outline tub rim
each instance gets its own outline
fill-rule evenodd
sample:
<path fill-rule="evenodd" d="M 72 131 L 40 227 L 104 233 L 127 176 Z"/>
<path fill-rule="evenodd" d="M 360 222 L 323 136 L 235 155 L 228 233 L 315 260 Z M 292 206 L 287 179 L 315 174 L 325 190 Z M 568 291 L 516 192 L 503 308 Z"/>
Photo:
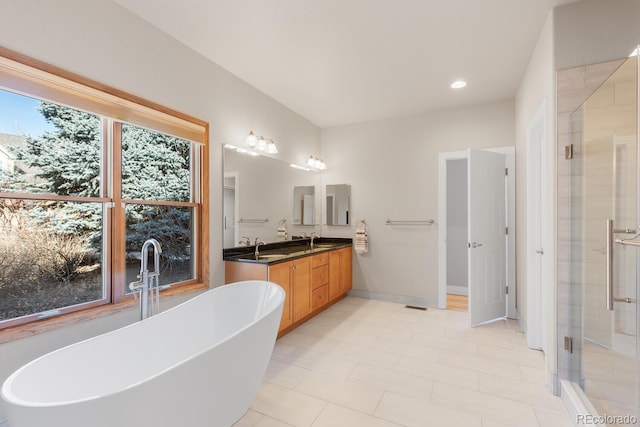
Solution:
<path fill-rule="evenodd" d="M 184 359 L 163 369 L 141 381 L 135 382 L 117 390 L 102 394 L 85 397 L 77 399 L 52 402 L 34 402 L 21 399 L 17 397 L 12 393 L 8 393 L 16 377 L 30 366 L 48 356 L 115 333 L 138 325 L 142 321 L 137 321 L 119 328 L 64 346 L 46 353 L 24 364 L 14 371 L 4 382 L 0 390 L 0 397 L 9 405 L 34 408 L 61 407 L 87 402 L 111 396 L 131 389 L 154 379 L 175 368 L 185 364 L 207 352 L 212 348 L 223 344 L 241 333 L 275 311 L 285 301 L 285 293 L 283 288 L 276 283 L 265 280 L 246 280 L 223 285 L 205 291 L 183 302 L 160 313 L 161 314 L 178 308 L 213 291 L 232 285 L 267 284 L 270 288 L 274 288 L 280 301 L 270 310 L 260 317 L 238 329 L 223 339 Z"/>

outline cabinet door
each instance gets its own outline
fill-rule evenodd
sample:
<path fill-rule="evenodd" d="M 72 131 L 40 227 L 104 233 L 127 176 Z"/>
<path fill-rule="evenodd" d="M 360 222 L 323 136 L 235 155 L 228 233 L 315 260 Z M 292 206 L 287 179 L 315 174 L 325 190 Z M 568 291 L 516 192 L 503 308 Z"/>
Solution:
<path fill-rule="evenodd" d="M 335 250 L 330 252 L 329 257 L 329 284 L 328 297 L 330 301 L 335 299 L 340 296 L 340 286 L 341 266 L 340 257 L 341 252 L 339 250 Z"/>
<path fill-rule="evenodd" d="M 311 313 L 312 308 L 311 299 L 311 267 L 310 256 L 292 261 L 293 265 L 292 270 L 293 279 L 292 283 L 293 301 L 293 321 L 296 322 Z"/>
<path fill-rule="evenodd" d="M 352 247 L 340 249 L 340 294 L 343 294 L 347 292 L 352 289 Z"/>
<path fill-rule="evenodd" d="M 293 321 L 292 316 L 292 309 L 291 305 L 292 297 L 291 280 L 292 262 L 286 262 L 269 266 L 269 270 L 268 277 L 269 281 L 276 283 L 284 289 L 285 293 L 285 298 L 281 321 L 279 330 L 281 330 L 291 325 Z"/>

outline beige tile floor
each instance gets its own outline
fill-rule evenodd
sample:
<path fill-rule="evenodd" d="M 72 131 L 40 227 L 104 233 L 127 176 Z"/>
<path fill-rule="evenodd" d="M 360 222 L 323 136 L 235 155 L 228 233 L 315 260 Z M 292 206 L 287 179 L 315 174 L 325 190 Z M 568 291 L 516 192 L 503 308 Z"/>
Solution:
<path fill-rule="evenodd" d="M 265 427 L 288 426 L 336 427 L 459 426 L 497 427 L 514 426 L 552 427 L 573 426 L 572 421 L 559 398 L 552 395 L 544 383 L 544 362 L 542 353 L 528 349 L 523 334 L 517 330 L 515 322 L 502 320 L 476 328 L 468 327 L 468 313 L 431 309 L 425 312 L 406 308 L 402 305 L 380 301 L 348 297 L 277 341 L 267 372 L 250 411 L 236 423 L 234 427 Z"/>

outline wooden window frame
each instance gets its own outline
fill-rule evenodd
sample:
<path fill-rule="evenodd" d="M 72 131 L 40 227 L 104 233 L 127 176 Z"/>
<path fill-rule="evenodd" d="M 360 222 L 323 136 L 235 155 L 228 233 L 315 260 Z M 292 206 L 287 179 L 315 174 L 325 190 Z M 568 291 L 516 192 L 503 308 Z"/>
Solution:
<path fill-rule="evenodd" d="M 111 136 L 102 140 L 104 153 L 113 152 L 111 172 L 103 169 L 101 177 L 103 189 L 99 197 L 78 197 L 47 194 L 0 193 L 0 197 L 16 199 L 111 203 L 113 208 L 105 209 L 104 225 L 110 232 L 103 262 L 106 267 L 103 277 L 107 298 L 86 303 L 82 305 L 60 308 L 60 315 L 44 320 L 35 320 L 36 314 L 3 322 L 0 331 L 0 343 L 30 335 L 83 320 L 111 314 L 135 304 L 130 294 L 125 294 L 123 285 L 126 277 L 124 254 L 111 248 L 124 246 L 124 229 L 118 229 L 118 224 L 124 224 L 124 203 L 134 203 L 193 207 L 194 220 L 192 254 L 196 259 L 194 263 L 194 278 L 176 283 L 161 293 L 162 298 L 209 288 L 209 124 L 204 121 L 125 92 L 80 76 L 0 46 L 0 88 L 89 112 L 103 117 L 101 134 Z M 192 171 L 191 190 L 191 201 L 185 202 L 121 199 L 121 181 L 108 175 L 118 176 L 122 168 L 120 134 L 121 123 L 126 123 L 192 141 L 191 167 L 198 170 Z"/>

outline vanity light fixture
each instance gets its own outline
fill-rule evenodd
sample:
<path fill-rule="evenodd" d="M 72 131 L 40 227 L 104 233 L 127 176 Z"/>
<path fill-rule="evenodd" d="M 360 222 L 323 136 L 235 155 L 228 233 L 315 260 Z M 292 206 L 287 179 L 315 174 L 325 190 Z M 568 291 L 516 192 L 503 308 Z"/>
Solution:
<path fill-rule="evenodd" d="M 278 150 L 274 141 L 272 140 L 274 139 L 269 139 L 268 143 L 267 143 L 265 151 L 270 154 L 277 154 L 278 152 Z"/>
<path fill-rule="evenodd" d="M 458 80 L 451 83 L 450 87 L 453 89 L 459 89 L 463 88 L 468 84 L 464 81 L 462 80 Z"/>
<path fill-rule="evenodd" d="M 322 159 L 317 158 L 312 155 L 310 155 L 308 160 L 307 161 L 307 166 L 313 169 L 318 170 L 324 170 L 326 169 L 326 165 Z"/>
<path fill-rule="evenodd" d="M 268 153 L 269 154 L 274 154 L 278 153 L 277 147 L 273 139 L 267 139 L 262 136 L 256 136 L 251 129 L 246 139 L 246 145 L 251 149 L 255 149 L 259 151 Z"/>
<path fill-rule="evenodd" d="M 257 144 L 257 138 L 253 131 L 251 130 L 248 135 L 246 139 L 246 145 L 250 147 L 251 148 L 255 148 Z"/>
<path fill-rule="evenodd" d="M 267 146 L 267 141 L 263 136 L 259 136 L 257 140 L 257 144 L 256 149 L 260 151 L 265 151 Z"/>

